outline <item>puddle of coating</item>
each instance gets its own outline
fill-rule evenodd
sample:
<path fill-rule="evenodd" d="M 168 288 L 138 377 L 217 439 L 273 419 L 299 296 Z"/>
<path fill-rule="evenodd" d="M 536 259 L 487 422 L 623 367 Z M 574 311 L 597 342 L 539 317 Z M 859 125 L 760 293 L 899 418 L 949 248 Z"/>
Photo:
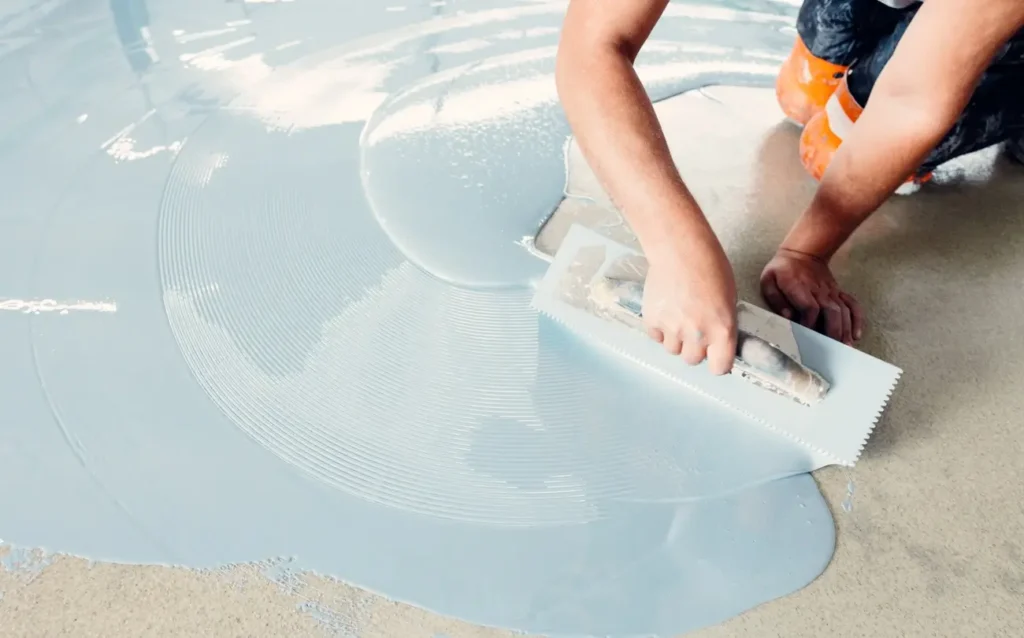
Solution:
<path fill-rule="evenodd" d="M 350 2 L 306 1 L 215 5 L 155 0 L 60 6 L 34 20 L 20 49 L 0 59 L 0 76 L 11 90 L 0 95 L 0 173 L 13 204 L 0 211 L 0 299 L 19 300 L 16 312 L 0 313 L 0 395 L 9 416 L 0 432 L 0 481 L 11 487 L 0 493 L 0 536 L 16 544 L 102 560 L 205 568 L 291 555 L 293 569 L 324 573 L 395 599 L 473 622 L 546 635 L 672 635 L 718 622 L 806 585 L 824 569 L 835 545 L 832 519 L 797 449 L 715 406 L 589 347 L 530 310 L 531 285 L 547 263 L 523 245 L 563 199 L 568 131 L 553 92 L 552 63 L 564 3 L 462 2 L 390 12 Z M 776 27 L 792 20 L 775 4 L 745 3 L 746 11 L 677 2 L 639 62 L 650 92 L 659 100 L 710 82 L 771 86 L 773 68 L 792 42 Z M 114 304 L 111 311 L 24 312 L 26 300 Z"/>

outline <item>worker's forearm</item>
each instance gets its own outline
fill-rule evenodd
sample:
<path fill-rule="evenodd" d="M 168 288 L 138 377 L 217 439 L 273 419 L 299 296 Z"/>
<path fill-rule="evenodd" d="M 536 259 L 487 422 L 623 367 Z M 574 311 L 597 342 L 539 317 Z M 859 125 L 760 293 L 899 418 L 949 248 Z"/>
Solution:
<path fill-rule="evenodd" d="M 900 103 L 900 99 L 879 95 L 875 103 L 864 111 L 849 139 L 841 145 L 825 174 L 811 204 L 783 242 L 781 247 L 829 260 L 864 221 L 880 207 L 919 166 L 953 123 L 953 118 L 934 117 L 934 112 Z"/>
<path fill-rule="evenodd" d="M 841 145 L 825 174 L 811 205 L 783 243 L 783 247 L 829 259 L 864 220 L 874 212 L 920 165 L 953 125 L 969 101 L 985 69 L 1008 39 L 1024 25 L 1024 3 L 1019 0 L 990 0 L 982 4 L 966 0 L 928 0 L 917 13 L 875 85 L 867 105 L 847 139 Z"/>
<path fill-rule="evenodd" d="M 624 54 L 611 48 L 593 48 L 562 51 L 558 59 L 557 81 L 560 98 L 580 148 L 607 193 L 629 222 L 649 258 L 699 236 L 706 237 L 710 230 L 700 209 L 685 186 L 674 164 L 652 105 L 629 60 Z"/>

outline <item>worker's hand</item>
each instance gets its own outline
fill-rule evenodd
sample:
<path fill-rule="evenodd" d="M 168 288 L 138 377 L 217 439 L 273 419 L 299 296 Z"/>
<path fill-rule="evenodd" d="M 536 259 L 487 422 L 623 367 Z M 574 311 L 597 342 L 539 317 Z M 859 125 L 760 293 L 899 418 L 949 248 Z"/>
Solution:
<path fill-rule="evenodd" d="M 677 244 L 648 257 L 649 269 L 645 284 L 643 304 L 643 316 L 650 337 L 661 343 L 669 353 L 681 356 L 689 364 L 696 365 L 707 359 L 710 372 L 723 375 L 732 369 L 736 348 L 736 312 L 737 296 L 732 269 L 725 254 L 713 233 L 708 229 L 706 234 L 698 240 Z"/>
<path fill-rule="evenodd" d="M 863 318 L 861 308 L 854 298 L 841 290 L 826 261 L 813 256 L 784 249 L 780 249 L 763 271 L 760 282 L 762 295 L 769 306 L 774 312 L 849 345 L 862 337 Z"/>

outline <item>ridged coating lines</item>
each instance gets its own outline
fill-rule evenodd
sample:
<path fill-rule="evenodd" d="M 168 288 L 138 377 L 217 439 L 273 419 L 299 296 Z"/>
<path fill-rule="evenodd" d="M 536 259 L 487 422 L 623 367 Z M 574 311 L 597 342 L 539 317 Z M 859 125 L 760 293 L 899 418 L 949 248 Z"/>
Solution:
<path fill-rule="evenodd" d="M 211 176 L 207 167 L 222 152 L 205 146 L 200 135 L 184 148 L 170 178 L 161 214 L 160 251 L 167 313 L 186 360 L 209 395 L 252 438 L 317 480 L 367 499 L 431 515 L 509 526 L 581 522 L 598 516 L 594 502 L 630 493 L 630 470 L 623 466 L 583 467 L 587 447 L 616 447 L 585 427 L 585 394 L 600 390 L 555 351 L 538 348 L 538 318 L 528 307 L 529 291 L 485 292 L 449 287 L 400 259 L 367 210 L 348 217 L 348 226 L 332 223 L 333 209 L 323 201 L 311 202 L 274 169 L 288 160 L 289 136 L 263 132 L 274 149 L 264 175 L 248 173 L 260 163 L 236 162 L 234 151 Z M 252 125 L 218 121 L 219 143 L 230 143 L 236 133 L 253 140 Z M 531 391 L 540 371 L 544 376 L 546 417 L 539 415 Z"/>
<path fill-rule="evenodd" d="M 478 289 L 453 287 L 428 274 L 430 263 L 411 262 L 394 246 L 387 223 L 417 224 L 419 199 L 427 216 L 441 203 L 449 207 L 438 223 L 456 235 L 458 216 L 505 215 L 491 258 L 544 270 L 542 260 L 510 254 L 510 242 L 536 230 L 559 201 L 563 150 L 554 143 L 568 134 L 552 91 L 538 102 L 533 92 L 550 80 L 551 47 L 462 66 L 416 85 L 395 85 L 370 124 L 406 125 L 405 112 L 419 117 L 421 103 L 439 111 L 442 124 L 405 128 L 370 153 L 362 121 L 298 131 L 264 124 L 241 108 L 216 111 L 180 150 L 160 210 L 159 250 L 165 308 L 183 356 L 211 399 L 254 441 L 316 480 L 370 501 L 434 516 L 501 526 L 563 525 L 604 518 L 616 502 L 660 498 L 698 471 L 696 456 L 667 424 L 656 420 L 627 428 L 624 423 L 643 418 L 642 396 L 619 396 L 599 353 L 578 347 L 529 308 L 530 291 L 522 272 L 508 273 L 514 288 Z M 719 52 L 687 47 L 652 48 L 650 70 L 657 91 L 668 95 L 694 83 L 704 67 L 675 63 L 680 55 L 702 60 Z M 525 79 L 530 126 L 517 125 L 518 96 L 498 90 L 511 78 Z M 459 117 L 479 117 L 481 112 L 458 110 L 490 96 L 500 100 L 489 107 L 495 119 L 458 127 Z M 383 48 L 371 55 L 349 50 L 327 68 L 373 59 L 378 66 L 395 53 Z M 474 234 L 462 231 L 461 242 L 423 244 L 421 257 L 463 250 Z M 375 211 L 364 192 L 367 166 L 373 167 L 375 184 L 404 195 L 372 198 Z M 751 60 L 750 77 L 761 82 L 758 58 L 735 50 L 729 59 Z M 531 178 L 546 180 L 525 198 Z M 502 170 L 523 184 L 502 183 Z M 420 173 L 417 160 L 439 172 Z M 486 258 L 487 243 L 472 248 Z M 722 16 L 707 14 L 709 25 Z"/>

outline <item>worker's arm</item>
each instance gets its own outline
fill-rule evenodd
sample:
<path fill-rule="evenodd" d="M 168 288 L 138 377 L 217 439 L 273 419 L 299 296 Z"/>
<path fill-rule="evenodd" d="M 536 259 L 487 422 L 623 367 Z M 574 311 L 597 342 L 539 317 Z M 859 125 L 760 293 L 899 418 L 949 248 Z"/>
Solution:
<path fill-rule="evenodd" d="M 611 198 L 627 218 L 648 254 L 673 250 L 673 238 L 706 234 L 707 224 L 701 211 L 680 178 L 651 103 L 633 68 L 633 62 L 667 5 L 669 0 L 633 0 L 626 2 L 602 0 L 571 0 L 565 19 L 557 59 L 556 79 L 559 96 L 578 143 L 592 168 Z"/>
<path fill-rule="evenodd" d="M 730 266 L 713 231 L 677 172 L 651 102 L 632 66 L 635 59 L 664 10 L 669 0 L 571 0 L 564 23 L 557 57 L 556 76 L 558 94 L 581 151 L 609 196 L 626 218 L 639 240 L 651 267 L 645 285 L 644 314 L 649 333 L 673 354 L 681 354 L 689 363 L 698 363 L 707 356 L 712 371 L 725 372 L 731 368 L 735 352 L 735 286 Z"/>
<path fill-rule="evenodd" d="M 849 237 L 919 166 L 955 123 L 971 97 L 983 73 L 1006 42 L 1024 26 L 1024 0 L 927 0 L 915 16 L 877 81 L 861 116 L 834 156 L 809 207 L 788 234 L 762 278 L 762 289 L 770 306 L 784 314 L 797 315 L 811 326 L 825 313 L 826 332 L 836 338 L 858 337 L 858 310 L 836 286 L 826 264 Z M 846 330 L 842 328 L 845 312 Z"/>
<path fill-rule="evenodd" d="M 825 173 L 812 204 L 783 243 L 785 247 L 829 260 L 859 225 L 883 203 L 914 172 L 957 121 L 984 72 L 1007 41 L 1024 26 L 1024 0 L 927 0 L 914 18 L 877 81 L 865 109 Z"/>

